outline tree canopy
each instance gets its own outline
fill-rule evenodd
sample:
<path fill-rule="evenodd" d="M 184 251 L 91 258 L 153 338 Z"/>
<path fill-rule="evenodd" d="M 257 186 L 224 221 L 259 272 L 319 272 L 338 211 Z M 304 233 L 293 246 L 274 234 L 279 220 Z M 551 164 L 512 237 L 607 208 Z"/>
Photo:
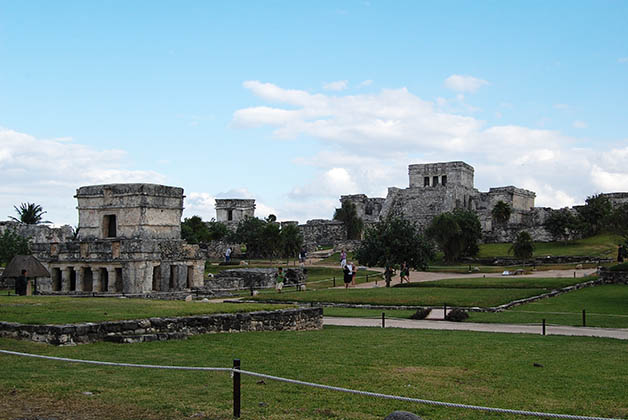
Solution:
<path fill-rule="evenodd" d="M 432 244 L 420 233 L 415 224 L 399 217 L 391 217 L 366 230 L 364 238 L 356 251 L 355 256 L 359 263 L 369 266 L 391 267 L 406 262 L 409 267 L 416 269 L 426 269 L 429 263 L 435 256 Z"/>
<path fill-rule="evenodd" d="M 455 261 L 462 257 L 476 256 L 479 251 L 478 241 L 482 238 L 481 225 L 477 216 L 473 211 L 461 209 L 456 209 L 452 212 L 446 212 L 436 216 L 426 230 L 428 237 L 435 241 L 440 249 L 444 254 L 445 261 L 450 263 Z"/>
<path fill-rule="evenodd" d="M 529 233 L 525 231 L 520 231 L 517 235 L 514 241 L 509 250 L 509 253 L 513 253 L 515 257 L 523 259 L 525 266 L 525 261 L 531 258 L 533 254 L 534 250 L 534 244 L 532 239 Z"/>
<path fill-rule="evenodd" d="M 584 236 L 592 236 L 602 232 L 610 223 L 610 219 L 613 209 L 610 200 L 602 194 L 592 195 L 586 198 L 585 205 L 577 208 L 582 224 L 581 230 Z"/>
<path fill-rule="evenodd" d="M 344 200 L 340 209 L 336 209 L 332 219 L 344 222 L 347 233 L 347 239 L 360 239 L 361 237 L 364 224 L 362 220 L 358 217 L 356 208 L 354 204 L 348 200 Z"/>
<path fill-rule="evenodd" d="M 28 238 L 23 237 L 12 230 L 6 229 L 3 234 L 0 235 L 0 265 L 7 265 L 15 255 L 30 255 L 31 253 L 29 245 Z"/>
<path fill-rule="evenodd" d="M 559 241 L 568 239 L 572 234 L 578 230 L 578 221 L 576 216 L 566 208 L 558 210 L 553 210 L 545 221 L 544 225 L 547 230 L 552 236 L 554 240 Z"/>
<path fill-rule="evenodd" d="M 255 217 L 247 217 L 239 222 L 233 238 L 234 242 L 243 243 L 246 245 L 248 258 L 266 258 L 273 259 L 279 256 L 288 258 L 296 255 L 303 244 L 303 238 L 297 226 L 291 224 L 287 224 L 283 226 L 276 222 L 267 220 L 263 220 Z"/>
<path fill-rule="evenodd" d="M 34 224 L 51 223 L 50 221 L 46 221 L 42 220 L 45 213 L 46 213 L 40 205 L 34 203 L 30 203 L 21 203 L 19 208 L 16 206 L 13 207 L 18 215 L 18 218 L 11 216 L 9 216 L 12 220 L 23 223 L 28 224 Z"/>
<path fill-rule="evenodd" d="M 181 234 L 183 239 L 192 244 L 197 244 L 206 243 L 213 240 L 219 240 L 228 236 L 229 232 L 227 226 L 223 223 L 217 222 L 213 219 L 209 222 L 203 221 L 201 217 L 196 215 L 189 218 L 185 218 L 181 225 Z"/>

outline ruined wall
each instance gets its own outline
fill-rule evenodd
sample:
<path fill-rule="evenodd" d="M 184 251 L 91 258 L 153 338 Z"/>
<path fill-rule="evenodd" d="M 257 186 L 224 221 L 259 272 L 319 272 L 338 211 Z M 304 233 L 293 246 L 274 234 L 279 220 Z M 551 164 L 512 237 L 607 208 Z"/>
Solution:
<path fill-rule="evenodd" d="M 224 332 L 306 330 L 322 329 L 322 308 L 299 308 L 273 311 L 261 311 L 245 313 L 202 315 L 181 317 L 157 318 L 62 325 L 34 325 L 0 321 L 0 337 L 28 340 L 56 345 L 73 345 L 103 341 L 111 341 L 123 343 L 187 338 L 192 335 Z"/>
<path fill-rule="evenodd" d="M 79 221 L 78 240 L 102 239 L 111 236 L 108 232 L 108 223 L 115 223 L 115 238 L 180 239 L 180 227 L 183 208 L 183 188 L 151 184 L 109 184 L 82 187 L 78 189 L 75 197 L 78 201 Z M 115 215 L 115 219 L 108 218 Z"/>
<path fill-rule="evenodd" d="M 343 222 L 333 220 L 317 219 L 306 221 L 306 224 L 298 226 L 303 236 L 305 246 L 307 250 L 312 250 L 317 248 L 317 246 L 332 246 L 337 242 L 346 240 L 347 236 L 346 229 Z"/>
<path fill-rule="evenodd" d="M 359 218 L 360 218 L 365 222 L 374 222 L 379 221 L 380 215 L 386 199 L 384 198 L 370 198 L 363 194 L 355 194 L 353 195 L 344 195 L 340 197 L 341 206 L 344 201 L 348 201 L 354 204 L 356 208 L 356 212 Z"/>
<path fill-rule="evenodd" d="M 254 217 L 254 213 L 256 207 L 254 199 L 216 199 L 216 219 L 218 222 L 229 223 L 237 223 L 247 217 Z"/>
<path fill-rule="evenodd" d="M 31 243 L 50 242 L 60 243 L 72 239 L 73 235 L 73 230 L 71 226 L 67 225 L 55 228 L 44 225 L 32 225 L 11 221 L 0 221 L 0 234 L 4 234 L 5 230 L 10 230 L 23 237 L 28 238 Z"/>

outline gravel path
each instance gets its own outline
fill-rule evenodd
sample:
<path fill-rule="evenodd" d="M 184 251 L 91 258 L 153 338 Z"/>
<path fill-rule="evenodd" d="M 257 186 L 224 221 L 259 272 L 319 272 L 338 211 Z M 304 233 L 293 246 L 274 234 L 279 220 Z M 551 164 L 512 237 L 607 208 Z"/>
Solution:
<path fill-rule="evenodd" d="M 420 320 L 394 319 L 385 319 L 385 328 L 425 329 L 438 330 L 473 331 L 497 333 L 513 333 L 542 334 L 542 326 L 531 324 L 500 324 L 459 322 Z M 555 325 L 548 325 L 546 328 L 546 335 L 583 336 L 613 338 L 617 339 L 628 340 L 628 329 L 610 328 L 576 327 Z M 359 318 L 325 317 L 323 319 L 324 325 L 329 325 L 363 327 L 382 327 L 382 319 Z"/>

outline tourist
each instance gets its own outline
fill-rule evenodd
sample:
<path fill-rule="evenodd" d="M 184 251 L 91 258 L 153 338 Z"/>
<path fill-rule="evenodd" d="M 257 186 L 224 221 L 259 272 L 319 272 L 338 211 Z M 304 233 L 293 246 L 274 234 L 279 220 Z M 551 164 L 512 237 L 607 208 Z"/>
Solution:
<path fill-rule="evenodd" d="M 340 267 L 344 269 L 347 264 L 347 255 L 343 248 L 340 254 Z"/>
<path fill-rule="evenodd" d="M 306 261 L 307 255 L 306 251 L 304 247 L 301 247 L 299 254 L 299 260 L 302 267 L 305 265 Z"/>
<path fill-rule="evenodd" d="M 285 279 L 285 278 L 282 267 L 278 267 L 278 271 L 276 275 L 276 283 L 275 287 L 277 291 L 277 292 L 281 293 Z"/>
<path fill-rule="evenodd" d="M 225 254 L 225 262 L 228 263 L 230 262 L 231 258 L 232 250 L 230 246 L 229 246 L 226 251 Z"/>
<path fill-rule="evenodd" d="M 356 284 L 355 280 L 357 272 L 357 268 L 353 262 L 350 262 L 349 264 L 351 268 L 352 272 L 352 277 L 351 284 L 352 286 L 356 286 Z"/>
<path fill-rule="evenodd" d="M 353 276 L 351 265 L 345 263 L 345 266 L 343 267 L 345 288 L 347 289 L 352 280 Z"/>
<path fill-rule="evenodd" d="M 386 287 L 390 287 L 391 281 L 394 274 L 394 270 L 393 269 L 390 265 L 386 265 L 384 273 L 384 275 Z"/>
<path fill-rule="evenodd" d="M 402 284 L 404 280 L 408 283 L 409 283 L 409 268 L 406 262 L 404 262 L 401 264 L 400 271 L 400 284 Z"/>
<path fill-rule="evenodd" d="M 27 273 L 27 270 L 22 270 L 20 276 L 16 278 L 15 285 L 15 293 L 18 295 L 23 296 L 27 294 L 27 281 L 28 281 L 26 277 Z"/>

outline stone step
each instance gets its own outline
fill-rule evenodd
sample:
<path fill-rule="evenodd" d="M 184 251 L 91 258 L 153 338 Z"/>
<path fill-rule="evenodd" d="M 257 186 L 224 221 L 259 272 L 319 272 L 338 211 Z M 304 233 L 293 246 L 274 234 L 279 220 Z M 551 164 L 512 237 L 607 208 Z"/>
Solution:
<path fill-rule="evenodd" d="M 165 341 L 175 339 L 187 339 L 188 337 L 185 333 L 177 332 L 169 332 L 165 333 L 136 334 L 120 334 L 105 336 L 104 341 L 124 344 L 129 343 L 151 342 L 154 341 Z"/>

